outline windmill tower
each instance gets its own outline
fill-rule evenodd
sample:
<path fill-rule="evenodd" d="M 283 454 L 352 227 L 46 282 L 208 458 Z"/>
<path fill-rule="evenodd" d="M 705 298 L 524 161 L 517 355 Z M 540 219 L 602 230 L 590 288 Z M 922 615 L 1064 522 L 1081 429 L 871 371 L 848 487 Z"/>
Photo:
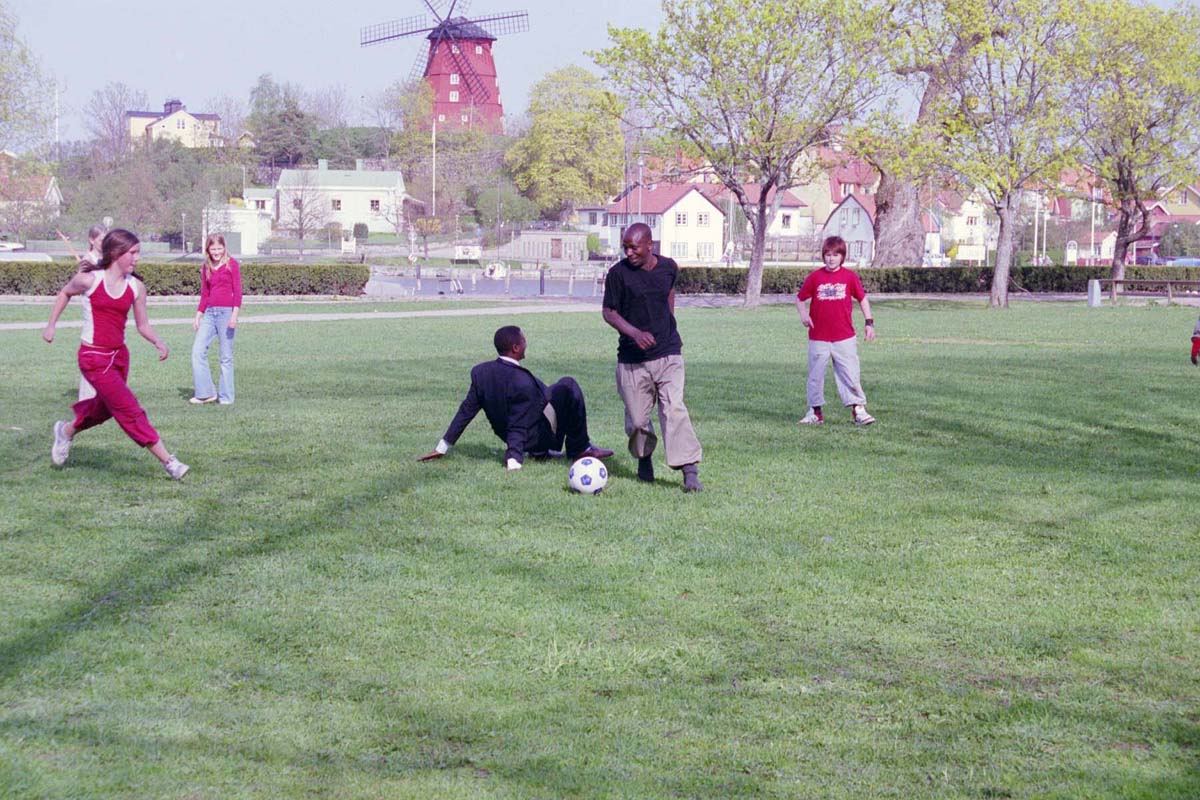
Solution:
<path fill-rule="evenodd" d="M 423 34 L 428 41 L 428 49 L 420 54 L 409 76 L 411 81 L 421 76 L 428 81 L 434 92 L 434 120 L 441 126 L 466 128 L 471 127 L 497 132 L 502 129 L 503 115 L 497 74 L 491 47 L 497 36 L 529 30 L 527 11 L 509 12 L 472 19 L 454 15 L 456 10 L 464 11 L 468 0 L 451 0 L 444 17 L 430 0 L 422 0 L 434 20 L 424 14 L 361 28 L 360 45 L 367 46 Z"/>

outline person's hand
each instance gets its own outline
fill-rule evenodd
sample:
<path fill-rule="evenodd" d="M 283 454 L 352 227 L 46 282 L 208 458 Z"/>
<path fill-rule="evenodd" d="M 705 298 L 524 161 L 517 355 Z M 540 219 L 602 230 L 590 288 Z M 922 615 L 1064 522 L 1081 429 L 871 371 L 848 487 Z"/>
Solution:
<path fill-rule="evenodd" d="M 876 334 L 874 326 L 866 326 L 865 331 L 865 339 L 867 342 L 871 342 L 875 340 Z"/>
<path fill-rule="evenodd" d="M 636 345 L 643 350 L 648 350 L 656 344 L 656 338 L 649 332 L 640 330 L 632 337 L 634 340 Z"/>
<path fill-rule="evenodd" d="M 235 330 L 237 326 L 237 319 L 232 317 L 231 317 L 227 325 L 227 329 L 231 331 Z"/>
<path fill-rule="evenodd" d="M 53 343 L 55 332 L 55 326 L 51 325 L 47 325 L 43 330 L 42 337 L 47 343 Z M 1195 363 L 1195 359 L 1193 357 L 1193 363 Z"/>
<path fill-rule="evenodd" d="M 160 341 L 155 345 L 159 353 L 159 361 L 162 361 L 168 358 L 169 350 L 166 344 Z"/>
<path fill-rule="evenodd" d="M 417 462 L 424 462 L 442 458 L 444 454 L 434 450 L 417 458 Z"/>
<path fill-rule="evenodd" d="M 802 314 L 801 319 L 802 325 L 807 328 L 813 328 L 813 321 L 810 315 Z"/>
<path fill-rule="evenodd" d="M 198 312 L 194 318 L 192 326 L 193 332 L 197 332 L 199 329 L 202 317 Z"/>

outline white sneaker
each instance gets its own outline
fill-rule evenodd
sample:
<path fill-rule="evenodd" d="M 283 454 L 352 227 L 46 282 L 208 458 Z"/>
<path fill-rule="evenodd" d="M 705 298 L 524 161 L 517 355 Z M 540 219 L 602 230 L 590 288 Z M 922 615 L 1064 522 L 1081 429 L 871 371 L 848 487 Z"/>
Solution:
<path fill-rule="evenodd" d="M 168 462 L 163 466 L 173 480 L 181 480 L 186 475 L 189 470 L 189 466 L 181 462 L 173 455 L 171 455 Z"/>
<path fill-rule="evenodd" d="M 853 420 L 856 425 L 864 426 L 872 424 L 876 421 L 874 417 L 869 414 L 864 405 L 855 405 L 853 408 Z"/>
<path fill-rule="evenodd" d="M 209 404 L 217 401 L 217 396 L 216 395 L 206 398 L 201 398 L 194 396 L 190 398 L 188 402 L 194 405 Z"/>
<path fill-rule="evenodd" d="M 824 421 L 822 412 L 818 411 L 813 408 L 809 408 L 808 412 L 803 418 L 798 421 L 798 424 L 805 425 L 821 425 Z"/>
<path fill-rule="evenodd" d="M 52 463 L 57 466 L 63 465 L 67 460 L 72 442 L 71 438 L 66 436 L 63 431 L 66 425 L 66 421 L 57 421 L 53 426 L 54 440 L 51 451 L 51 455 Z"/>

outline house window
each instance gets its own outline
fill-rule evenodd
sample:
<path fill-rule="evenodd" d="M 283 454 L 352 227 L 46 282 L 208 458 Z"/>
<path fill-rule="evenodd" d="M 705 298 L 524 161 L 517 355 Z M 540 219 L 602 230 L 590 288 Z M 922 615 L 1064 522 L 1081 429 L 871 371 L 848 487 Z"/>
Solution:
<path fill-rule="evenodd" d="M 255 206 L 256 210 L 266 210 L 266 201 L 261 199 L 255 201 Z"/>
<path fill-rule="evenodd" d="M 687 226 L 687 216 L 688 218 L 687 212 L 676 212 L 675 217 L 675 224 L 678 226 Z"/>
<path fill-rule="evenodd" d="M 452 44 L 451 47 L 452 53 L 457 54 L 461 53 L 460 52 L 459 46 L 456 44 Z"/>
<path fill-rule="evenodd" d="M 791 214 L 783 214 L 781 217 L 781 228 L 785 230 L 790 230 L 791 228 L 792 218 Z"/>
<path fill-rule="evenodd" d="M 460 85 L 460 76 L 456 73 L 452 73 L 450 76 L 450 85 Z"/>
<path fill-rule="evenodd" d="M 455 103 L 459 101 L 459 95 L 458 91 L 449 91 L 449 101 Z"/>
<path fill-rule="evenodd" d="M 380 200 L 376 199 L 372 199 L 370 202 L 370 210 L 374 212 L 379 212 L 381 205 Z"/>
<path fill-rule="evenodd" d="M 331 199 L 331 211 L 342 211 L 342 203 L 340 199 Z"/>
<path fill-rule="evenodd" d="M 180 130 L 186 130 L 186 121 L 182 118 L 177 120 L 176 127 Z"/>
<path fill-rule="evenodd" d="M 697 257 L 701 259 L 710 260 L 714 259 L 715 245 L 711 242 L 701 242 L 697 244 Z"/>
<path fill-rule="evenodd" d="M 294 198 L 292 201 L 292 206 L 294 210 L 302 210 L 303 202 L 301 198 Z"/>
<path fill-rule="evenodd" d="M 966 226 L 976 226 L 978 223 L 978 217 L 972 216 L 968 216 L 966 220 Z"/>
<path fill-rule="evenodd" d="M 707 212 L 697 212 L 697 221 L 696 223 L 698 227 L 707 227 L 710 223 L 710 214 Z"/>
<path fill-rule="evenodd" d="M 860 223 L 860 209 L 857 207 L 848 208 L 848 214 L 849 224 L 856 226 Z"/>
<path fill-rule="evenodd" d="M 438 121 L 441 122 L 445 122 L 446 118 L 444 114 L 439 114 L 438 117 Z"/>
<path fill-rule="evenodd" d="M 671 247 L 671 257 L 676 258 L 687 258 L 687 242 L 672 242 Z"/>
<path fill-rule="evenodd" d="M 1180 194 L 1178 198 L 1178 204 L 1187 204 L 1188 200 L 1188 194 L 1186 190 L 1183 190 Z"/>
<path fill-rule="evenodd" d="M 862 257 L 864 249 L 864 243 L 861 241 L 855 241 L 850 243 L 850 255 L 857 259 Z"/>
<path fill-rule="evenodd" d="M 855 185 L 848 183 L 841 183 L 841 191 L 844 196 L 849 196 L 854 193 Z"/>
<path fill-rule="evenodd" d="M 597 224 L 598 219 L 598 212 L 589 212 L 589 225 L 594 226 Z"/>
<path fill-rule="evenodd" d="M 482 45 L 475 45 L 475 52 L 478 56 L 483 54 L 483 49 Z"/>
<path fill-rule="evenodd" d="M 466 123 L 470 120 L 467 114 L 463 114 L 460 118 L 460 122 Z"/>

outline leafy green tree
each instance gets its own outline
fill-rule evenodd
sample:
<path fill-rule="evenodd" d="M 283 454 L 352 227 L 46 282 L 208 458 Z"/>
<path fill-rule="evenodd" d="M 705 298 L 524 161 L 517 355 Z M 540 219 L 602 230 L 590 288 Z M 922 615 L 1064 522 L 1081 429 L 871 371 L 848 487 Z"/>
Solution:
<path fill-rule="evenodd" d="M 970 64 L 951 77 L 946 97 L 953 110 L 943 111 L 947 157 L 964 185 L 976 189 L 996 214 L 999 228 L 990 303 L 994 307 L 1007 307 L 1014 238 L 1023 188 L 1037 182 L 1056 182 L 1063 169 L 1075 161 L 1077 140 L 1063 125 L 1073 106 L 1071 91 L 1073 54 L 1080 23 L 1077 6 L 1068 0 L 993 0 L 982 10 L 982 28 L 996 32 L 970 48 Z"/>
<path fill-rule="evenodd" d="M 257 152 L 261 162 L 274 168 L 290 167 L 311 156 L 317 122 L 302 109 L 302 92 L 293 86 L 277 84 L 270 74 L 262 74 L 251 91 L 250 102 L 251 109 L 246 125 L 255 138 Z"/>
<path fill-rule="evenodd" d="M 874 229 L 876 244 L 873 267 L 896 267 L 920 265 L 924 247 L 924 232 L 919 187 L 942 182 L 950 166 L 946 158 L 946 113 L 955 110 L 949 101 L 953 85 L 962 79 L 964 71 L 971 63 L 972 51 L 996 32 L 989 27 L 991 20 L 983 11 L 987 0 L 903 0 L 897 3 L 886 28 L 889 75 L 887 79 L 888 102 L 845 134 L 851 150 L 869 161 L 881 174 L 875 198 L 876 210 Z"/>
<path fill-rule="evenodd" d="M 53 85 L 43 72 L 39 61 L 25 43 L 16 33 L 18 19 L 4 4 L 0 2 L 0 149 L 19 151 L 43 146 L 48 141 L 54 93 Z"/>
<path fill-rule="evenodd" d="M 1117 221 L 1112 278 L 1123 279 L 1127 247 L 1149 233 L 1151 221 L 1146 205 L 1162 192 L 1195 179 L 1200 156 L 1200 9 L 1180 6 L 1169 10 L 1130 0 L 1092 0 L 1087 4 L 1078 55 L 1080 69 L 1072 93 L 1075 106 L 1074 120 L 1084 149 L 1084 158 L 1100 180 L 1116 207 Z"/>
<path fill-rule="evenodd" d="M 623 143 L 619 124 L 620 104 L 591 73 L 578 66 L 569 66 L 550 73 L 532 88 L 530 106 L 530 129 L 506 153 L 505 160 L 519 188 L 536 203 L 543 214 L 565 221 L 578 202 L 599 202 L 621 189 L 623 162 Z"/>
<path fill-rule="evenodd" d="M 475 209 L 476 220 L 480 226 L 488 230 L 494 229 L 498 222 L 509 224 L 518 224 L 537 219 L 540 211 L 534 203 L 519 192 L 515 184 L 509 180 L 498 178 L 496 184 L 486 185 L 476 191 L 469 199 Z"/>
<path fill-rule="evenodd" d="M 782 200 L 783 190 L 797 184 L 805 151 L 828 138 L 831 127 L 859 116 L 878 91 L 885 9 L 870 0 L 763 0 L 749 4 L 740 0 L 663 0 L 665 22 L 656 34 L 636 29 L 609 29 L 612 47 L 593 55 L 612 83 L 626 93 L 628 101 L 650 110 L 655 126 L 691 144 L 736 197 L 751 226 L 753 241 L 745 302 L 749 307 L 760 304 L 765 236 Z M 749 183 L 760 184 L 761 192 L 747 192 Z"/>

